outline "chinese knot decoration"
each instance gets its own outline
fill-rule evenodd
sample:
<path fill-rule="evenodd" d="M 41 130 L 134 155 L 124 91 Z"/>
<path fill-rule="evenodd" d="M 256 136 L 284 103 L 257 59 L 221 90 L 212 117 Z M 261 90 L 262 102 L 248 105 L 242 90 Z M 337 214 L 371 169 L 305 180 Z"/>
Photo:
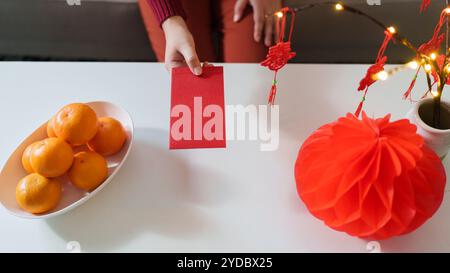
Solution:
<path fill-rule="evenodd" d="M 389 115 L 378 119 L 371 119 L 362 112 L 362 120 L 350 114 L 319 128 L 305 141 L 300 149 L 295 166 L 295 175 L 298 194 L 312 214 L 334 230 L 345 232 L 353 236 L 380 240 L 412 232 L 426 222 L 439 208 L 443 199 L 446 181 L 446 174 L 440 158 L 424 144 L 423 138 L 416 133 L 416 126 L 405 119 L 391 122 Z"/>
<path fill-rule="evenodd" d="M 275 102 L 275 98 L 277 90 L 277 75 L 278 71 L 286 65 L 288 61 L 296 56 L 296 53 L 292 51 L 291 46 L 291 40 L 293 32 L 295 19 L 295 11 L 289 8 L 284 8 L 279 12 L 277 14 L 276 30 L 279 35 L 279 39 L 277 43 L 270 48 L 265 60 L 260 65 L 267 67 L 272 71 L 274 71 L 274 77 L 271 89 L 268 98 L 268 104 L 272 106 Z M 291 15 L 291 20 L 289 30 L 289 35 L 287 40 L 285 42 L 285 35 L 287 16 L 289 12 Z"/>

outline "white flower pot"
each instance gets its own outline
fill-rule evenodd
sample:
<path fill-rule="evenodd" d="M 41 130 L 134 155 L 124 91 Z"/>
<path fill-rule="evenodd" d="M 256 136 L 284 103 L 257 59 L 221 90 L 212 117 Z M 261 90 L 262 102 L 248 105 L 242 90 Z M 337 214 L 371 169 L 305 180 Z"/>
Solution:
<path fill-rule="evenodd" d="M 434 128 L 428 124 L 432 124 L 433 110 L 433 98 L 426 98 L 416 103 L 412 109 L 408 112 L 407 117 L 411 122 L 417 126 L 417 133 L 423 137 L 427 146 L 434 150 L 438 156 L 442 159 L 447 155 L 450 147 L 450 102 L 445 101 L 441 101 L 441 129 Z"/>

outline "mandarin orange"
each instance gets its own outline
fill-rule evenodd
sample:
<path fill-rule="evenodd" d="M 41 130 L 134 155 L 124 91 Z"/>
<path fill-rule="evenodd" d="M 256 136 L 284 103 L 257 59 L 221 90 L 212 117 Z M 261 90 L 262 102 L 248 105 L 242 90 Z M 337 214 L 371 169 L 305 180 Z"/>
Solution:
<path fill-rule="evenodd" d="M 30 174 L 35 172 L 31 166 L 30 159 L 30 158 L 32 151 L 38 142 L 34 142 L 28 146 L 27 147 L 24 151 L 22 157 L 22 164 L 25 170 Z"/>
<path fill-rule="evenodd" d="M 71 181 L 76 187 L 86 191 L 90 191 L 95 189 L 102 183 L 104 182 L 108 175 L 108 171 L 107 162 L 104 157 L 97 153 L 89 151 L 90 152 L 81 152 L 77 153 L 74 157 L 74 162 L 70 170 L 69 169 L 68 175 Z"/>
<path fill-rule="evenodd" d="M 47 129 L 46 127 L 47 133 L 47 135 L 49 138 L 56 137 L 56 135 L 54 131 L 54 123 L 55 117 L 52 117 L 47 123 Z"/>
<path fill-rule="evenodd" d="M 107 156 L 115 154 L 120 151 L 126 141 L 127 137 L 125 130 L 120 122 L 113 118 L 109 117 L 103 117 L 99 119 L 99 124 L 98 131 L 94 138 L 88 142 L 88 146 L 91 150 L 96 152 L 104 156 Z"/>
<path fill-rule="evenodd" d="M 71 166 L 73 162 L 73 151 L 70 145 L 61 139 L 57 138 L 48 138 L 44 140 L 37 143 L 33 148 L 30 155 L 30 165 L 33 170 L 37 173 L 46 177 L 57 177 L 62 175 L 68 171 Z"/>
<path fill-rule="evenodd" d="M 86 104 L 79 103 L 75 103 L 63 107 L 56 115 L 53 124 L 53 129 L 57 137 L 61 138 L 73 146 L 80 146 L 85 144 L 96 135 L 98 128 L 98 119 L 94 110 Z"/>
<path fill-rule="evenodd" d="M 21 179 L 16 187 L 16 200 L 19 206 L 26 211 L 35 214 L 40 214 L 51 210 L 56 207 L 61 197 L 61 191 L 62 191 L 60 182 L 55 179 L 49 179 L 36 173 L 33 173 Z"/>

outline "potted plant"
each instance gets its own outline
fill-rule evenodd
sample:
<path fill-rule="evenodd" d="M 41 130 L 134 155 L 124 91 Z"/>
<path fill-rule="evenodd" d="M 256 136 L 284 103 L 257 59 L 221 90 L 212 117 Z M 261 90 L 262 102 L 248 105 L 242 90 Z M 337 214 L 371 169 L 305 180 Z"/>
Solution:
<path fill-rule="evenodd" d="M 406 38 L 401 36 L 393 27 L 386 28 L 386 37 L 379 51 L 376 63 L 369 68 L 365 76 L 361 81 L 358 91 L 364 91 L 363 98 L 355 114 L 359 116 L 369 86 L 378 80 L 385 80 L 392 74 L 402 69 L 395 68 L 388 71 L 384 71 L 384 65 L 387 60 L 384 52 L 390 40 L 396 40 L 414 52 L 416 56 L 414 60 L 405 65 L 417 70 L 408 90 L 403 94 L 404 99 L 411 99 L 411 94 L 420 71 L 423 70 L 426 76 L 427 84 L 428 88 L 420 101 L 416 103 L 408 113 L 407 117 L 411 122 L 417 126 L 417 133 L 423 137 L 426 144 L 436 152 L 441 159 L 445 157 L 450 147 L 450 103 L 442 100 L 442 96 L 445 86 L 450 83 L 450 55 L 448 35 L 449 20 L 450 14 L 450 7 L 446 1 L 447 6 L 443 9 L 431 39 L 418 47 L 413 46 Z M 424 0 L 420 10 L 424 11 L 430 2 Z M 445 54 L 439 54 L 440 50 L 445 40 Z"/>
<path fill-rule="evenodd" d="M 432 98 L 424 98 L 415 104 L 412 109 L 408 112 L 407 117 L 411 122 L 417 126 L 417 133 L 423 137 L 427 145 L 436 152 L 436 153 L 442 160 L 447 154 L 450 147 L 450 103 L 446 101 L 438 100 L 434 97 Z M 438 108 L 439 113 L 436 113 L 436 108 Z"/>
<path fill-rule="evenodd" d="M 450 7 L 447 6 L 441 13 L 440 19 L 436 27 L 432 38 L 418 49 L 419 53 L 425 53 L 426 55 L 418 55 L 420 59 L 420 66 L 405 96 L 409 96 L 418 74 L 419 70 L 423 67 L 426 74 L 428 89 L 420 101 L 416 103 L 408 113 L 407 118 L 418 127 L 417 131 L 424 139 L 427 145 L 431 148 L 443 159 L 447 154 L 450 147 L 450 103 L 442 100 L 442 96 L 445 86 L 450 83 L 450 56 L 448 30 L 449 25 Z M 445 54 L 438 53 L 445 39 Z M 422 7 L 425 7 L 430 1 L 423 1 Z M 440 33 L 445 24 L 446 29 L 445 33 Z"/>

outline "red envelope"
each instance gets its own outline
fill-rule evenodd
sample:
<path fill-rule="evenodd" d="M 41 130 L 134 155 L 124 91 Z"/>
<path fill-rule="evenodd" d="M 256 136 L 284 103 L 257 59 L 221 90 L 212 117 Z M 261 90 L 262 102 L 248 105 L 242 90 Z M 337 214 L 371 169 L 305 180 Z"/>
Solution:
<path fill-rule="evenodd" d="M 170 149 L 216 148 L 226 148 L 225 120 L 224 93 L 223 67 L 204 67 L 202 76 L 196 76 L 186 67 L 172 69 L 171 103 L 170 124 Z"/>

